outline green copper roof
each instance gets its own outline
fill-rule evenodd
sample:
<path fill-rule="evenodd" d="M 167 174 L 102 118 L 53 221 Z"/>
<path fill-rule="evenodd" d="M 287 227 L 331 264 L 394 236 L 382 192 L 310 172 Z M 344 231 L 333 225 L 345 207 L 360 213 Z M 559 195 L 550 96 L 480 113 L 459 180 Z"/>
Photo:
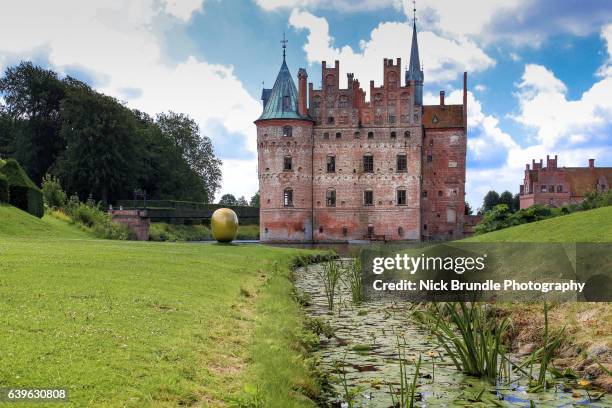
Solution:
<path fill-rule="evenodd" d="M 262 114 L 258 120 L 271 119 L 308 119 L 308 116 L 300 116 L 298 112 L 298 92 L 285 61 L 283 58 L 283 62 L 273 87 L 271 90 L 265 89 L 262 94 L 262 98 L 264 102 L 264 109 Z"/>

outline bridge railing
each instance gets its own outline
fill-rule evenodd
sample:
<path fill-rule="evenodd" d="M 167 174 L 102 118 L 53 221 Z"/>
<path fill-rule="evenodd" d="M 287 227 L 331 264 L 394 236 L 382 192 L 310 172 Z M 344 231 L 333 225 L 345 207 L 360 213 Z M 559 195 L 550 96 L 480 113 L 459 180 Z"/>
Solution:
<path fill-rule="evenodd" d="M 235 211 L 239 218 L 241 224 L 255 224 L 259 223 L 259 208 L 247 206 L 227 206 L 216 204 L 210 204 L 194 202 L 167 200 L 118 200 L 116 206 L 125 209 L 146 209 L 150 217 L 154 221 L 170 221 L 175 220 L 179 221 L 187 219 L 202 219 L 209 220 L 216 209 L 221 208 L 230 208 Z"/>

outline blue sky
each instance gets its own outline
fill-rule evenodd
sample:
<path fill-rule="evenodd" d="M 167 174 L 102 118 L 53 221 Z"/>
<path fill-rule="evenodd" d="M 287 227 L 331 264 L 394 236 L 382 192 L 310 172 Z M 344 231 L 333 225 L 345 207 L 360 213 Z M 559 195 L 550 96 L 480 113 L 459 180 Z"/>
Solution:
<path fill-rule="evenodd" d="M 100 90 L 152 114 L 169 110 L 184 112 L 197 119 L 203 133 L 211 137 L 217 154 L 224 160 L 222 192 L 250 197 L 257 189 L 254 121 L 261 110 L 260 97 L 262 82 L 271 87 L 281 63 L 280 41 L 284 31 L 289 41 L 286 59 L 294 76 L 299 67 L 305 67 L 316 87 L 320 81 L 320 61 L 340 59 L 342 75 L 352 71 L 366 88 L 371 78 L 380 84 L 383 57 L 400 58 L 406 63 L 411 39 L 412 1 L 397 0 L 176 0 L 92 1 L 60 0 L 50 2 L 27 0 L 4 6 L 9 10 L 0 31 L 0 69 L 25 58 L 81 79 Z M 596 158 L 596 164 L 611 166 L 612 94 L 612 4 L 603 0 L 495 0 L 483 1 L 429 0 L 416 3 L 421 57 L 424 63 L 426 100 L 435 104 L 439 90 L 446 89 L 449 101 L 459 101 L 462 71 L 469 72 L 469 129 L 467 198 L 475 209 L 488 189 L 517 191 L 525 163 L 558 153 L 560 165 L 585 165 L 588 158 Z"/>

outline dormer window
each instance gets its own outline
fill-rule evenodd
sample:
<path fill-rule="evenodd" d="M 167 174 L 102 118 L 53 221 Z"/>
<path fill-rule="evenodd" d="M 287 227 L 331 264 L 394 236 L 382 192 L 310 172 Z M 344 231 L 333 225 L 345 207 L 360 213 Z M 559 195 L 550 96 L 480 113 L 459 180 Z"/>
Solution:
<path fill-rule="evenodd" d="M 291 111 L 291 99 L 289 95 L 285 95 L 284 97 L 283 95 L 283 111 Z"/>

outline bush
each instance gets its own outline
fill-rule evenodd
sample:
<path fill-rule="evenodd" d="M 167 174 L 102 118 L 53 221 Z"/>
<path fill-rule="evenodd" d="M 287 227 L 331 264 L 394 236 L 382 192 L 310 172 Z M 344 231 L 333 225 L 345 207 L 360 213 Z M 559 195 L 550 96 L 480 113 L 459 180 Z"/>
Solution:
<path fill-rule="evenodd" d="M 65 205 L 67 197 L 60 184 L 58 179 L 51 175 L 47 174 L 43 179 L 42 184 L 42 191 L 44 202 L 50 209 L 54 209 L 61 208 Z"/>
<path fill-rule="evenodd" d="M 9 187 L 9 203 L 12 205 L 40 218 L 44 215 L 44 205 L 41 191 L 38 188 L 29 178 L 25 172 L 17 162 L 13 158 L 5 161 L 0 170 L 0 171 L 7 179 Z"/>
<path fill-rule="evenodd" d="M 92 231 L 96 237 L 103 239 L 120 240 L 126 240 L 135 239 L 135 234 L 126 226 L 112 221 L 110 215 L 100 209 L 98 205 L 90 198 L 86 203 L 81 203 L 76 195 L 72 195 L 65 206 L 64 209 L 74 223 L 77 223 Z"/>
<path fill-rule="evenodd" d="M 0 175 L 0 203 L 8 203 L 10 198 L 9 191 L 9 185 L 7 177 L 1 174 Z"/>

